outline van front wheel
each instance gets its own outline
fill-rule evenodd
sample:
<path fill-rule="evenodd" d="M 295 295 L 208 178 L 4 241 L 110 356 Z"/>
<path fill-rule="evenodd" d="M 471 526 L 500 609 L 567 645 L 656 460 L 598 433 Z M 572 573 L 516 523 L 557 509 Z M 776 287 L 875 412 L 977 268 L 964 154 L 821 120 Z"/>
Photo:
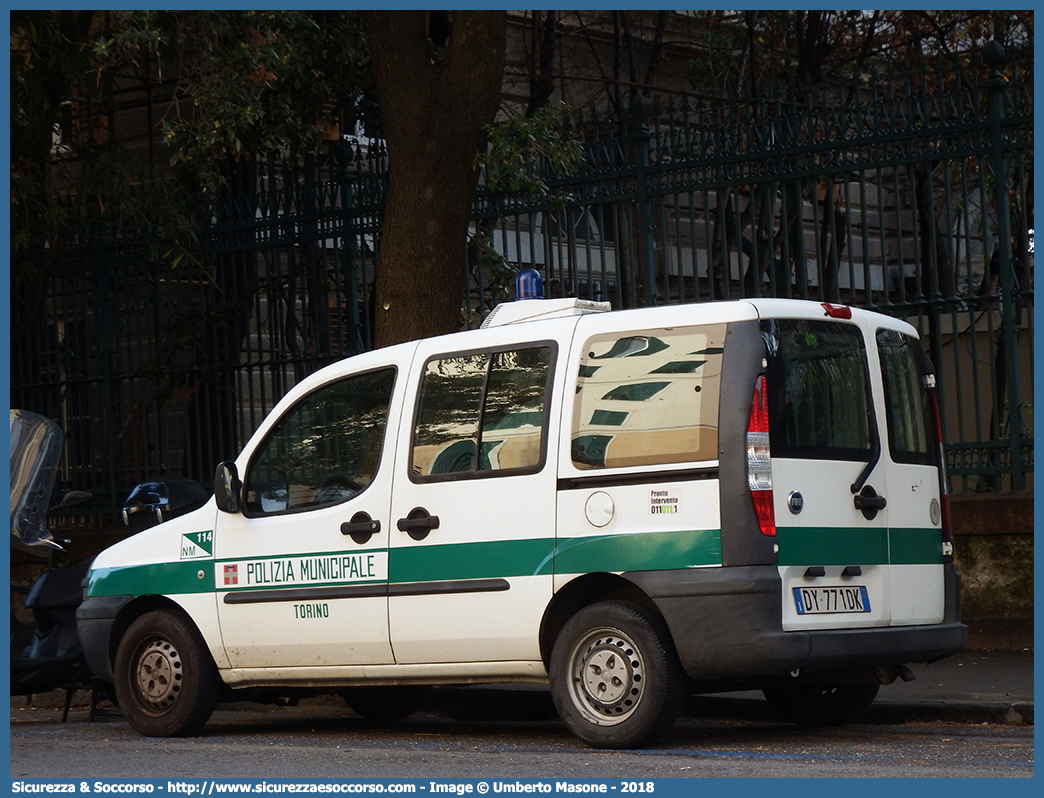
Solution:
<path fill-rule="evenodd" d="M 119 705 L 130 726 L 143 735 L 155 737 L 191 736 L 206 723 L 216 706 L 220 685 L 215 666 L 200 634 L 188 621 L 174 612 L 159 610 L 146 613 L 132 623 L 120 642 L 115 663 L 116 691 Z"/>
<path fill-rule="evenodd" d="M 880 689 L 878 684 L 857 684 L 832 686 L 808 686 L 763 690 L 764 695 L 773 710 L 784 719 L 801 726 L 829 726 L 842 725 L 853 721 L 871 705 Z"/>
<path fill-rule="evenodd" d="M 672 725 L 678 714 L 683 696 L 681 671 L 666 624 L 654 611 L 636 604 L 608 601 L 594 604 L 582 609 L 565 624 L 554 645 L 550 667 L 552 696 L 559 715 L 574 734 L 592 746 L 600 748 L 635 748 L 648 743 Z"/>

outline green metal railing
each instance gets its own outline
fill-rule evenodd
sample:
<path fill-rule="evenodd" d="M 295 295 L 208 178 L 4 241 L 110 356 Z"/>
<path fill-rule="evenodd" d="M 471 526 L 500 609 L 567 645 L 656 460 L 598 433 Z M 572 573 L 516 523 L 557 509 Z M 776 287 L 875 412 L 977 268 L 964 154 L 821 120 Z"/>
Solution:
<path fill-rule="evenodd" d="M 538 265 L 559 293 L 609 299 L 623 306 L 702 301 L 768 295 L 850 303 L 907 319 L 918 328 L 940 373 L 949 468 L 962 490 L 1024 489 L 1033 465 L 1032 433 L 1024 417 L 1032 413 L 1032 86 L 1012 68 L 1010 78 L 1000 72 L 1002 54 L 987 49 L 983 81 L 970 80 L 960 69 L 865 76 L 809 92 L 660 109 L 638 107 L 621 132 L 608 132 L 596 122 L 575 121 L 574 129 L 587 130 L 587 156 L 578 174 L 546 181 L 558 190 L 558 207 L 531 207 L 524 196 L 486 195 L 478 203 L 484 231 L 514 265 Z"/>
<path fill-rule="evenodd" d="M 615 307 L 704 302 L 748 296 L 784 296 L 850 303 L 907 319 L 921 331 L 939 373 L 949 467 L 957 490 L 1023 490 L 1033 469 L 1032 402 L 1033 355 L 1032 214 L 1033 133 L 1031 61 L 1014 66 L 987 50 L 984 64 L 917 73 L 882 74 L 781 95 L 658 106 L 635 103 L 630 119 L 574 117 L 569 132 L 585 141 L 584 159 L 573 175 L 542 175 L 551 197 L 479 191 L 462 272 L 462 324 L 473 327 L 503 297 L 517 268 L 532 266 L 543 272 L 547 293 L 611 300 Z M 59 488 L 91 489 L 100 498 L 94 511 L 108 518 L 136 482 L 168 471 L 208 481 L 216 462 L 233 456 L 283 393 L 309 372 L 371 346 L 371 306 L 387 161 L 380 142 L 347 139 L 305 165 L 245 165 L 220 195 L 202 229 L 199 268 L 150 260 L 148 242 L 110 240 L 68 248 L 55 269 L 45 311 L 30 334 L 12 341 L 11 402 L 57 419 L 68 435 Z"/>

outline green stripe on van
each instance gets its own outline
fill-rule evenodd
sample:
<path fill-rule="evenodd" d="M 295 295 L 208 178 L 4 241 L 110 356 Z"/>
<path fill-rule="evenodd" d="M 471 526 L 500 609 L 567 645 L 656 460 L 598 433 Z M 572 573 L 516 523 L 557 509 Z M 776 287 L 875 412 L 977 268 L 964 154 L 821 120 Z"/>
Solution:
<path fill-rule="evenodd" d="M 779 547 L 778 563 L 782 566 L 793 565 L 860 565 L 885 564 L 889 563 L 888 533 L 886 528 L 804 527 L 777 527 L 777 543 Z"/>
<path fill-rule="evenodd" d="M 555 540 L 550 538 L 409 547 L 392 549 L 390 553 L 389 570 L 390 582 L 394 584 L 411 582 L 541 575 L 551 575 L 551 563 Z"/>
<path fill-rule="evenodd" d="M 710 529 L 586 537 L 561 540 L 555 556 L 555 572 L 560 574 L 583 573 L 605 571 L 619 572 L 624 571 L 663 570 L 722 565 L 720 529 Z"/>
<path fill-rule="evenodd" d="M 390 560 L 390 579 L 392 583 L 551 574 L 554 540 L 550 538 L 434 546 L 423 546 L 392 550 Z M 99 569 L 91 572 L 88 596 L 114 595 L 177 594 L 213 592 L 215 588 L 213 559 L 193 562 L 162 563 Z M 259 560 L 285 559 L 283 555 L 253 558 Z M 201 569 L 205 575 L 201 580 L 198 575 Z"/>
<path fill-rule="evenodd" d="M 891 528 L 890 533 L 890 563 L 895 564 L 942 564 L 943 560 L 941 532 L 939 528 Z"/>
<path fill-rule="evenodd" d="M 552 573 L 552 555 L 554 572 L 564 574 L 609 571 L 665 570 L 698 566 L 716 566 L 721 564 L 720 529 L 584 537 L 560 540 L 556 549 L 554 539 L 498 541 L 415 547 L 391 550 L 390 580 L 393 584 L 413 582 L 539 575 Z"/>
<path fill-rule="evenodd" d="M 214 592 L 213 560 L 175 562 L 97 569 L 90 572 L 88 596 L 165 594 L 169 595 Z"/>
<path fill-rule="evenodd" d="M 894 528 L 796 527 L 777 527 L 778 561 L 781 566 L 798 565 L 938 564 L 942 562 L 941 532 L 936 528 Z"/>
<path fill-rule="evenodd" d="M 662 570 L 721 565 L 720 530 L 714 529 L 585 537 L 560 540 L 557 549 L 553 538 L 482 542 L 397 548 L 390 552 L 389 575 L 391 584 L 429 581 L 546 575 L 556 572 L 565 574 L 610 571 Z M 99 569 L 91 572 L 88 592 L 89 596 L 204 593 L 215 591 L 214 560 L 161 563 Z M 257 559 L 283 559 L 280 554 Z"/>

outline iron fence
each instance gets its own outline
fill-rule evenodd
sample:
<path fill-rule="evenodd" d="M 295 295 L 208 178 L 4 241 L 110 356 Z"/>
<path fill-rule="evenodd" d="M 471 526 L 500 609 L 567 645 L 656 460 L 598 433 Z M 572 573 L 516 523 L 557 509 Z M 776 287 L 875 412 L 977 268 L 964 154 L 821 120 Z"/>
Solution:
<path fill-rule="evenodd" d="M 1031 69 L 1004 69 L 997 61 L 973 80 L 960 68 L 859 77 L 811 91 L 660 107 L 635 102 L 630 119 L 572 118 L 567 134 L 584 139 L 584 160 L 573 175 L 543 174 L 548 196 L 479 190 L 468 242 L 462 242 L 462 326 L 474 326 L 503 298 L 517 269 L 532 266 L 543 272 L 548 294 L 610 300 L 617 307 L 713 301 L 746 296 L 801 297 L 871 308 L 912 321 L 925 338 L 941 379 L 945 442 L 957 490 L 1023 489 L 1033 468 L 1032 401 L 1033 354 L 1032 215 L 1033 125 Z M 380 142 L 347 138 L 305 164 L 246 164 L 215 202 L 202 227 L 198 264 L 173 266 L 151 257 L 148 242 L 114 240 L 69 248 L 55 267 L 43 312 L 29 333 L 12 341 L 11 402 L 57 419 L 68 435 L 59 486 L 95 492 L 97 523 L 106 524 L 134 483 L 168 472 L 208 481 L 217 462 L 233 456 L 286 389 L 317 368 L 371 346 L 371 307 L 387 158 Z"/>

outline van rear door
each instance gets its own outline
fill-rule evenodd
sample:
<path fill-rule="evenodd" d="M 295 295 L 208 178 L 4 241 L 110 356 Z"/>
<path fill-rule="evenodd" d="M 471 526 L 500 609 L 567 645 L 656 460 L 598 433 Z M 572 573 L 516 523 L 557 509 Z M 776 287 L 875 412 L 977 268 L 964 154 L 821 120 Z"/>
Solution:
<path fill-rule="evenodd" d="M 908 325 L 854 310 L 850 320 L 817 317 L 769 319 L 762 324 L 770 355 L 768 373 L 772 480 L 779 568 L 783 586 L 783 626 L 785 630 L 847 628 L 941 622 L 943 611 L 942 550 L 938 508 L 940 485 L 936 448 L 924 385 L 925 367 L 919 344 Z"/>
<path fill-rule="evenodd" d="M 891 607 L 888 579 L 888 507 L 877 497 L 886 493 L 868 347 L 861 324 L 821 318 L 773 318 L 762 323 L 770 356 L 767 376 L 772 481 L 779 568 L 783 586 L 783 626 L 785 630 L 886 626 L 890 623 Z M 857 508 L 854 493 L 862 497 Z"/>
<path fill-rule="evenodd" d="M 942 537 L 950 535 L 943 518 L 944 486 L 941 477 L 942 471 L 940 438 L 928 388 L 934 381 L 933 369 L 918 340 L 908 331 L 888 325 L 876 327 L 874 337 L 883 381 L 885 444 L 888 462 L 886 480 L 888 498 L 891 612 L 891 625 L 941 623 L 945 609 Z"/>

